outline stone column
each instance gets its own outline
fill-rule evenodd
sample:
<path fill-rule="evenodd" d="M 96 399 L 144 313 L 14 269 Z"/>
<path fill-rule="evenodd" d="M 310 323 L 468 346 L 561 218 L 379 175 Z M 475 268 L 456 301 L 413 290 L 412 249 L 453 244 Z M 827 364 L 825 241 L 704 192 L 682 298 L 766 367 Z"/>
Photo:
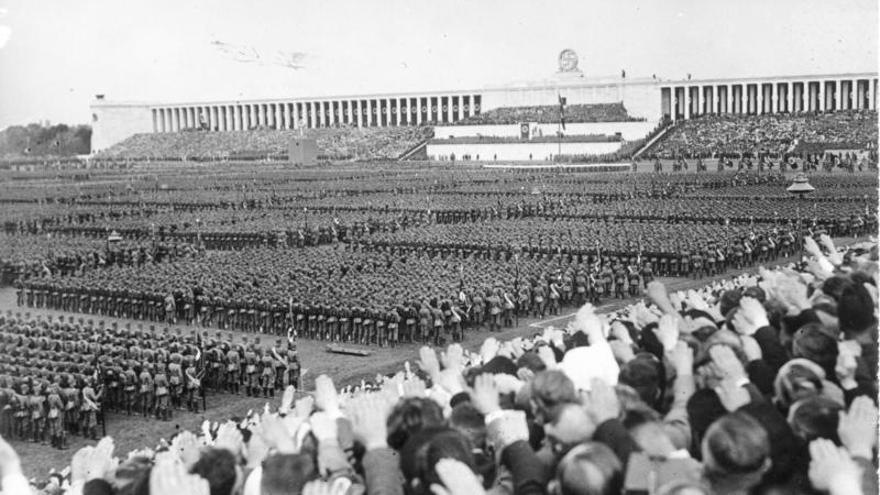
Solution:
<path fill-rule="evenodd" d="M 692 100 L 692 86 L 685 86 L 684 90 L 685 92 L 685 106 L 684 117 L 686 120 L 691 118 L 691 113 L 693 101 Z"/>
<path fill-rule="evenodd" d="M 756 87 L 756 114 L 760 116 L 763 112 L 764 98 L 764 87 L 763 83 L 758 83 Z"/>
<path fill-rule="evenodd" d="M 793 83 L 790 81 L 785 83 L 786 85 L 786 110 L 789 114 L 794 112 L 793 103 Z"/>
<path fill-rule="evenodd" d="M 819 96 L 819 100 L 817 108 L 818 111 L 825 111 L 827 102 L 826 99 L 826 95 L 825 90 L 826 82 L 823 80 L 819 82 L 819 90 L 818 92 Z"/>
<path fill-rule="evenodd" d="M 422 114 L 421 97 L 417 97 L 416 100 L 416 123 L 417 125 L 421 125 L 423 121 Z"/>
<path fill-rule="evenodd" d="M 832 110 L 836 110 L 838 111 L 844 109 L 844 101 L 842 89 L 843 87 L 842 80 L 839 79 L 835 81 L 835 98 L 832 102 Z"/>
<path fill-rule="evenodd" d="M 447 101 L 448 111 L 447 118 L 449 123 L 453 123 L 455 120 L 455 116 L 453 106 L 453 98 L 451 95 L 447 97 Z"/>
<path fill-rule="evenodd" d="M 696 86 L 697 92 L 697 108 L 695 112 L 695 116 L 701 115 L 705 113 L 705 97 L 704 92 L 706 88 L 701 85 Z"/>
<path fill-rule="evenodd" d="M 876 80 L 872 79 L 868 79 L 868 108 L 871 110 L 876 110 Z"/>

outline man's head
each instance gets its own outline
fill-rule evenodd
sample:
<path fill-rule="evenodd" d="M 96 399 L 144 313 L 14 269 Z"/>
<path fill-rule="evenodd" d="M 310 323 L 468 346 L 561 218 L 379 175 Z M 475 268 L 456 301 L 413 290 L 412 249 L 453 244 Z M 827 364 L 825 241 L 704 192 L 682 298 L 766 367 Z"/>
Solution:
<path fill-rule="evenodd" d="M 874 312 L 874 303 L 869 292 L 863 285 L 854 285 L 843 288 L 838 305 L 838 313 L 840 328 L 846 339 L 864 340 L 871 326 L 876 323 Z"/>
<path fill-rule="evenodd" d="M 792 343 L 792 353 L 794 357 L 801 357 L 809 360 L 817 364 L 827 372 L 833 370 L 837 359 L 838 351 L 837 340 L 830 335 L 828 333 L 820 323 L 809 323 L 798 330 L 795 334 Z"/>
<path fill-rule="evenodd" d="M 305 484 L 319 476 L 313 459 L 306 455 L 300 454 L 277 454 L 268 457 L 263 461 L 260 488 L 260 495 L 297 495 L 301 493 Z"/>
<path fill-rule="evenodd" d="M 769 434 L 757 421 L 747 414 L 738 412 L 725 415 L 713 423 L 706 432 L 701 447 L 706 477 L 714 485 L 734 487 L 744 491 L 758 483 L 764 472 L 771 466 Z"/>
<path fill-rule="evenodd" d="M 209 448 L 202 451 L 198 461 L 192 467 L 190 472 L 200 476 L 209 482 L 210 490 L 210 495 L 229 495 L 233 494 L 241 474 L 234 455 L 228 449 Z"/>
<path fill-rule="evenodd" d="M 548 370 L 537 374 L 531 384 L 530 395 L 533 414 L 538 424 L 543 424 L 549 415 L 553 414 L 552 410 L 564 404 L 576 403 L 578 399 L 574 384 L 566 374 L 557 370 Z"/>
<path fill-rule="evenodd" d="M 556 452 L 564 452 L 573 446 L 591 439 L 598 425 L 586 409 L 580 403 L 565 403 L 554 408 L 544 425 L 545 434 Z"/>
<path fill-rule="evenodd" d="M 436 402 L 428 398 L 413 397 L 400 400 L 392 410 L 387 420 L 388 440 L 388 445 L 396 450 L 400 450 L 412 435 L 424 428 L 443 426 L 444 422 L 442 409 Z"/>
<path fill-rule="evenodd" d="M 794 433 L 806 443 L 818 438 L 824 438 L 838 442 L 837 430 L 839 419 L 839 414 L 843 409 L 843 405 L 831 399 L 819 396 L 805 398 L 796 402 L 790 407 L 788 415 L 788 422 Z"/>
<path fill-rule="evenodd" d="M 637 391 L 641 399 L 647 404 L 655 407 L 659 405 L 665 386 L 665 371 L 662 364 L 653 355 L 646 353 L 641 353 L 621 367 L 619 378 L 619 383 L 628 385 Z"/>
<path fill-rule="evenodd" d="M 622 464 L 611 449 L 603 444 L 594 442 L 588 442 L 572 448 L 558 464 L 555 477 L 551 483 L 549 491 L 555 495 L 579 495 L 583 494 L 598 495 L 610 495 L 620 493 L 623 482 Z"/>
<path fill-rule="evenodd" d="M 470 442 L 460 433 L 450 428 L 442 427 L 438 428 L 425 428 L 411 436 L 401 450 L 401 469 L 406 482 L 405 486 L 407 495 L 431 494 L 431 484 L 443 485 L 435 470 L 435 466 L 439 460 L 448 458 L 460 461 L 473 470 L 475 463 Z"/>

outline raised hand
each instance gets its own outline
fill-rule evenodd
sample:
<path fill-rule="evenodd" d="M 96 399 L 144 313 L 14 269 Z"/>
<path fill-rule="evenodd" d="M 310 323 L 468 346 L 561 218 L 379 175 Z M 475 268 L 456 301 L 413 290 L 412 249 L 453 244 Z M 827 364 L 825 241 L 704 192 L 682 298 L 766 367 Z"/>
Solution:
<path fill-rule="evenodd" d="M 873 450 L 877 443 L 877 432 L 878 410 L 871 399 L 866 396 L 859 396 L 853 400 L 848 411 L 839 413 L 839 419 L 838 434 L 843 444 L 853 456 L 857 456 L 867 459 L 871 459 Z"/>
<path fill-rule="evenodd" d="M 189 469 L 198 461 L 203 444 L 201 440 L 188 430 L 184 430 L 177 435 L 172 441 L 171 445 L 171 449 L 177 452 L 185 467 Z"/>
<path fill-rule="evenodd" d="M 347 411 L 348 415 L 351 422 L 354 436 L 369 450 L 387 447 L 387 419 L 394 404 L 393 400 L 389 395 L 381 394 L 372 394 L 351 402 Z"/>
<path fill-rule="evenodd" d="M 488 414 L 492 412 L 500 410 L 499 393 L 494 378 L 491 374 L 481 374 L 475 378 L 473 390 L 471 392 L 471 399 L 475 407 L 484 414 Z"/>
<path fill-rule="evenodd" d="M 487 426 L 487 442 L 494 447 L 494 451 L 500 456 L 504 449 L 508 446 L 520 440 L 529 441 L 529 430 L 524 411 L 507 410 L 502 413 Z"/>
<path fill-rule="evenodd" d="M 548 346 L 544 345 L 538 347 L 536 352 L 541 360 L 545 365 L 548 370 L 556 369 L 558 363 L 557 362 L 553 350 Z"/>
<path fill-rule="evenodd" d="M 496 356 L 500 348 L 498 341 L 493 337 L 488 337 L 483 343 L 480 350 L 480 355 L 483 363 L 486 363 Z"/>
<path fill-rule="evenodd" d="M 662 345 L 665 351 L 669 351 L 673 349 L 679 337 L 678 322 L 679 318 L 677 314 L 665 314 L 660 319 L 658 327 L 653 331 Z"/>
<path fill-rule="evenodd" d="M 453 459 L 446 458 L 438 461 L 434 468 L 443 485 L 435 484 L 431 485 L 430 489 L 434 495 L 483 495 L 486 493 L 477 477 L 469 467 L 460 461 Z"/>
<path fill-rule="evenodd" d="M 762 304 L 757 299 L 750 297 L 744 297 L 740 300 L 739 307 L 732 320 L 733 325 L 737 332 L 743 335 L 751 336 L 759 329 L 769 325 L 769 322 L 766 311 Z"/>
<path fill-rule="evenodd" d="M 647 285 L 646 294 L 651 302 L 658 306 L 664 313 L 674 312 L 675 310 L 670 300 L 666 287 L 661 282 L 654 280 Z"/>
<path fill-rule="evenodd" d="M 0 436 L 0 477 L 4 477 L 15 474 L 21 474 L 21 464 L 19 456 L 8 442 Z M 71 463 L 71 467 L 73 467 L 73 463 Z"/>
<path fill-rule="evenodd" d="M 588 394 L 588 398 L 584 403 L 586 408 L 591 414 L 598 425 L 608 420 L 618 418 L 620 414 L 621 408 L 620 403 L 614 388 L 598 378 L 591 379 L 591 388 Z"/>
<path fill-rule="evenodd" d="M 241 452 L 243 445 L 243 437 L 236 424 L 231 421 L 222 424 L 218 429 L 216 438 L 214 443 L 214 447 L 230 450 L 233 454 L 237 455 Z"/>
<path fill-rule="evenodd" d="M 821 491 L 826 491 L 830 489 L 845 487 L 849 489 L 835 493 L 852 493 L 857 494 L 861 492 L 850 490 L 860 488 L 861 469 L 851 458 L 845 448 L 835 446 L 833 442 L 827 439 L 821 438 L 810 442 L 809 449 L 811 459 L 808 472 L 809 478 L 814 488 Z"/>
<path fill-rule="evenodd" d="M 296 388 L 292 385 L 288 385 L 285 389 L 282 395 L 278 410 L 282 414 L 288 414 L 291 410 L 295 396 Z"/>
<path fill-rule="evenodd" d="M 465 365 L 464 356 L 464 351 L 461 345 L 457 343 L 453 343 L 448 346 L 446 351 L 441 354 L 441 361 L 444 367 L 448 369 L 450 368 L 460 372 L 464 369 Z"/>
<path fill-rule="evenodd" d="M 712 361 L 718 370 L 725 379 L 731 379 L 735 381 L 741 380 L 747 377 L 743 364 L 737 357 L 731 348 L 725 345 L 714 345 L 709 350 L 709 354 Z"/>
<path fill-rule="evenodd" d="M 296 453 L 296 446 L 291 434 L 286 424 L 284 419 L 276 415 L 270 414 L 268 415 L 263 415 L 260 423 L 256 429 L 256 433 L 261 437 L 267 446 L 274 448 L 280 453 Z"/>
<path fill-rule="evenodd" d="M 315 393 L 315 405 L 321 410 L 333 415 L 340 415 L 339 396 L 331 378 L 326 375 L 321 375 L 315 379 L 316 392 Z"/>
<path fill-rule="evenodd" d="M 326 411 L 319 411 L 319 412 L 312 414 L 309 420 L 313 434 L 320 441 L 335 441 L 338 437 L 338 432 L 336 418 Z"/>
<path fill-rule="evenodd" d="M 440 373 L 440 365 L 435 350 L 427 346 L 422 346 L 419 350 L 419 359 L 417 363 L 420 369 L 433 379 Z"/>
<path fill-rule="evenodd" d="M 733 412 L 750 403 L 751 399 L 749 392 L 743 387 L 738 384 L 735 379 L 726 378 L 714 389 L 720 400 L 726 411 Z"/>
<path fill-rule="evenodd" d="M 310 415 L 314 408 L 314 399 L 312 396 L 308 395 L 300 398 L 295 401 L 294 410 L 293 412 L 296 417 L 304 419 Z"/>
<path fill-rule="evenodd" d="M 150 473 L 149 481 L 150 495 L 184 494 L 191 495 L 209 495 L 210 491 L 208 481 L 201 477 L 187 472 L 182 462 L 167 458 L 162 458 L 156 462 Z"/>
<path fill-rule="evenodd" d="M 677 376 L 688 375 L 693 375 L 694 352 L 684 341 L 678 340 L 672 350 L 666 353 L 668 358 L 672 364 L 676 371 Z"/>

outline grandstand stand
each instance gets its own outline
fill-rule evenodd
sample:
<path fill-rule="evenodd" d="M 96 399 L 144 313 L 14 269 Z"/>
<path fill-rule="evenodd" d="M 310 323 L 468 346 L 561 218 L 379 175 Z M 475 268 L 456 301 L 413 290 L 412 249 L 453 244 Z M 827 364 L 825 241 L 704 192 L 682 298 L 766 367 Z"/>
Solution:
<path fill-rule="evenodd" d="M 197 131 L 173 133 L 151 133 L 137 134 L 117 144 L 98 154 L 97 159 L 204 160 L 286 158 L 289 141 L 300 136 L 299 131 L 259 130 L 229 132 L 205 132 Z M 330 128 L 306 130 L 302 136 L 318 140 L 319 158 L 329 160 L 356 160 L 360 161 L 396 159 L 433 135 L 433 127 L 390 127 L 386 128 Z"/>
<path fill-rule="evenodd" d="M 690 157 L 702 157 L 732 155 L 737 156 L 742 153 L 763 152 L 778 156 L 785 153 L 818 152 L 827 149 L 866 149 L 875 142 L 878 131 L 876 111 L 844 111 L 824 114 L 708 115 L 680 122 L 666 134 L 665 138 L 657 143 L 650 153 L 663 157 L 679 156 Z"/>
<path fill-rule="evenodd" d="M 490 125 L 513 124 L 521 122 L 540 123 L 555 123 L 560 121 L 560 110 L 558 105 L 545 105 L 542 106 L 504 107 L 491 110 L 459 121 L 459 125 Z M 622 102 L 621 103 L 599 104 L 587 104 L 569 105 L 565 107 L 565 120 L 572 123 L 589 122 L 621 122 L 642 120 L 629 116 Z"/>

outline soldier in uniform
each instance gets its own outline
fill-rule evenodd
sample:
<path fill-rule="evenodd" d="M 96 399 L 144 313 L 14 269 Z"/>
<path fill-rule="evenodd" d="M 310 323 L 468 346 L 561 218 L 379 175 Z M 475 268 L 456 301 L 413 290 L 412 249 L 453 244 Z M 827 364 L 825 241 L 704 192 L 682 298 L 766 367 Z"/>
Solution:
<path fill-rule="evenodd" d="M 274 397 L 275 393 L 275 363 L 270 353 L 266 352 L 262 357 L 262 369 L 260 373 L 260 385 L 262 386 L 263 398 Z"/>
<path fill-rule="evenodd" d="M 86 377 L 82 392 L 82 404 L 81 408 L 82 416 L 82 422 L 81 429 L 84 435 L 93 440 L 98 440 L 97 429 L 97 414 L 100 408 L 99 401 L 101 396 L 94 390 L 94 379 L 91 377 Z"/>
<path fill-rule="evenodd" d="M 124 406 L 127 415 L 131 415 L 133 410 L 135 409 L 138 396 L 138 376 L 134 368 L 136 361 L 131 360 L 122 375 L 122 383 L 124 398 Z"/>
<path fill-rule="evenodd" d="M 244 354 L 244 371 L 245 375 L 246 393 L 247 396 L 259 396 L 259 376 L 257 370 L 257 366 L 258 354 L 251 345 L 247 345 Z"/>
<path fill-rule="evenodd" d="M 46 444 L 46 431 L 45 410 L 44 412 L 46 398 L 42 394 L 42 390 L 43 384 L 36 380 L 33 380 L 33 390 L 31 394 L 28 398 L 28 408 L 30 415 L 30 419 L 33 436 L 33 442 L 38 443 Z"/>
<path fill-rule="evenodd" d="M 240 374 L 241 369 L 240 366 L 241 357 L 237 348 L 230 348 L 226 355 L 226 387 L 228 392 L 238 394 L 240 390 L 241 375 Z"/>
<path fill-rule="evenodd" d="M 183 369 L 181 365 L 182 359 L 182 355 L 178 352 L 174 347 L 170 359 L 168 366 L 168 378 L 169 400 L 171 407 L 178 408 L 182 407 L 181 399 L 181 395 L 183 384 Z M 212 354 L 212 349 L 205 352 Z"/>
<path fill-rule="evenodd" d="M 61 393 L 58 384 L 53 384 L 49 389 L 46 400 L 47 410 L 47 424 L 52 446 L 61 449 L 67 449 L 67 436 L 63 425 L 64 404 L 61 398 Z"/>
<path fill-rule="evenodd" d="M 171 416 L 169 393 L 169 378 L 165 371 L 165 367 L 164 363 L 157 363 L 156 373 L 154 378 L 155 410 L 157 418 L 164 421 L 170 420 Z"/>
<path fill-rule="evenodd" d="M 196 366 L 196 360 L 189 356 L 185 361 L 186 369 L 185 367 L 184 373 L 186 382 L 187 406 L 189 411 L 195 413 L 199 412 L 198 397 L 200 396 L 201 384 L 201 378 Z M 238 390 L 238 386 L 236 384 L 236 394 Z"/>
<path fill-rule="evenodd" d="M 153 366 L 144 361 L 141 366 L 141 370 L 139 376 L 139 397 L 140 411 L 143 417 L 150 417 L 153 404 L 153 397 L 154 387 L 153 376 L 151 370 Z"/>

